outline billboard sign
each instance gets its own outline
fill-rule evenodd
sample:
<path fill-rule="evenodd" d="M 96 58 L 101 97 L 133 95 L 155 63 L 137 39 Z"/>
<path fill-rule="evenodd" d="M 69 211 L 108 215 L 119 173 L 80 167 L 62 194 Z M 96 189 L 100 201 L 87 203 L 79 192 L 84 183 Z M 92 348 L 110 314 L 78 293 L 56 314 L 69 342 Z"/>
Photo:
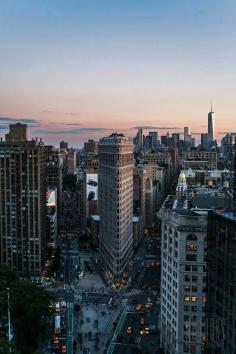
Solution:
<path fill-rule="evenodd" d="M 56 190 L 52 189 L 50 191 L 49 189 L 46 193 L 46 203 L 47 207 L 54 206 L 56 206 Z"/>
<path fill-rule="evenodd" d="M 98 200 L 98 174 L 87 174 L 86 177 L 86 191 L 87 199 L 88 201 L 95 200 L 95 201 Z"/>

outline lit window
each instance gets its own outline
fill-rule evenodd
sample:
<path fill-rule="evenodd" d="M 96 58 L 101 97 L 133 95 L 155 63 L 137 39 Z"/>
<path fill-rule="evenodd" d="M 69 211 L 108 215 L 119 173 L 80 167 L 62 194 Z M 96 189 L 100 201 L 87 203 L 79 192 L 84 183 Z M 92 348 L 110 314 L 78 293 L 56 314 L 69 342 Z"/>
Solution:
<path fill-rule="evenodd" d="M 191 299 L 192 302 L 196 302 L 197 300 L 197 296 L 192 296 Z"/>
<path fill-rule="evenodd" d="M 186 302 L 190 302 L 190 296 L 188 295 L 186 296 L 184 296 L 184 301 Z"/>
<path fill-rule="evenodd" d="M 185 324 L 187 325 L 184 325 L 184 331 L 189 331 L 189 325 Z"/>
<path fill-rule="evenodd" d="M 196 252 L 197 250 L 197 244 L 195 243 L 187 243 L 186 246 L 186 250 L 192 252 Z"/>

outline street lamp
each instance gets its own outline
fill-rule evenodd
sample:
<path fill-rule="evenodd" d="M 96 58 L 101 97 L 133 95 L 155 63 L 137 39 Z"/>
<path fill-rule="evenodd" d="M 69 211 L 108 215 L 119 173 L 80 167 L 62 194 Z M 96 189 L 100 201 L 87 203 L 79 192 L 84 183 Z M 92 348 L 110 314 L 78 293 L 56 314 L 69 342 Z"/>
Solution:
<path fill-rule="evenodd" d="M 11 327 L 10 312 L 10 290 L 11 289 L 7 288 L 7 296 L 8 312 L 8 334 L 9 350 L 10 354 L 12 350 L 11 349 L 11 342 L 12 338 Z"/>

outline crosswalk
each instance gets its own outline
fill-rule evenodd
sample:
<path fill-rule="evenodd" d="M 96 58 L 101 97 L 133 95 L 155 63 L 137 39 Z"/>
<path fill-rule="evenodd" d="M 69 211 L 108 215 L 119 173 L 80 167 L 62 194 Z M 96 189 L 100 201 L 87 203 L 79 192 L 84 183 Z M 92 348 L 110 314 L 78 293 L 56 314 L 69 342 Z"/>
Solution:
<path fill-rule="evenodd" d="M 138 295 L 142 293 L 142 290 L 138 289 L 131 289 L 129 293 L 129 296 Z"/>
<path fill-rule="evenodd" d="M 125 311 L 128 312 L 136 312 L 135 306 L 133 305 L 126 305 L 125 307 Z"/>
<path fill-rule="evenodd" d="M 134 340 L 134 344 L 140 344 L 142 340 L 141 336 L 139 335 L 134 335 L 133 340 Z M 119 335 L 115 335 L 113 339 L 114 342 L 117 342 L 117 336 Z"/>

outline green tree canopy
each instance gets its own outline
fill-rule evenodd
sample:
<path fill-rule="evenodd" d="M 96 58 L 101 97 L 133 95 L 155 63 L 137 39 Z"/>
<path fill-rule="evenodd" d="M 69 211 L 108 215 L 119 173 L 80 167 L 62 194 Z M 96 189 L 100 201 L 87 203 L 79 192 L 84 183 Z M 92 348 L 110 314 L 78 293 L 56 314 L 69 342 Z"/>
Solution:
<path fill-rule="evenodd" d="M 6 337 L 7 311 L 7 288 L 10 288 L 10 299 L 11 321 L 13 329 L 13 343 L 18 351 L 17 354 L 32 354 L 37 350 L 40 340 L 42 340 L 47 331 L 50 319 L 50 305 L 52 298 L 46 290 L 19 278 L 15 272 L 8 268 L 4 267 L 0 267 L 0 322 L 2 325 L 1 336 L 0 340 L 4 342 Z"/>

